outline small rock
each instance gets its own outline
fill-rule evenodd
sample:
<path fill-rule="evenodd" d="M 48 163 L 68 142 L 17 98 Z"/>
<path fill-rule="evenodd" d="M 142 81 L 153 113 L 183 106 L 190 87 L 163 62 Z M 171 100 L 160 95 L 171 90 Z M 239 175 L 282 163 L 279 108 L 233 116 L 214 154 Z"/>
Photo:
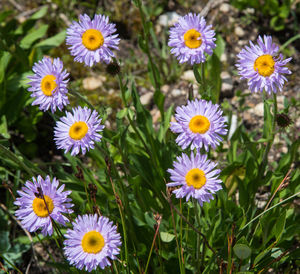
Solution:
<path fill-rule="evenodd" d="M 154 124 L 156 124 L 159 120 L 161 116 L 160 113 L 160 111 L 156 108 L 152 109 L 150 112 L 152 117 L 153 123 Z"/>
<path fill-rule="evenodd" d="M 255 13 L 255 9 L 253 8 L 246 8 L 245 11 L 245 13 L 254 14 Z"/>
<path fill-rule="evenodd" d="M 171 93 L 172 96 L 177 97 L 181 95 L 181 90 L 177 89 L 173 89 Z"/>
<path fill-rule="evenodd" d="M 222 53 L 220 60 L 221 62 L 226 63 L 228 59 L 227 60 L 227 55 L 224 53 Z"/>
<path fill-rule="evenodd" d="M 258 103 L 254 108 L 253 108 L 248 111 L 250 111 L 256 115 L 260 117 L 263 117 L 264 113 L 264 106 L 263 102 Z"/>
<path fill-rule="evenodd" d="M 152 92 L 148 92 L 146 93 L 140 97 L 140 100 L 143 105 L 147 105 L 150 104 L 151 101 L 153 97 L 153 93 Z"/>
<path fill-rule="evenodd" d="M 165 94 L 167 94 L 169 92 L 170 86 L 168 85 L 164 85 L 161 87 L 161 91 Z"/>
<path fill-rule="evenodd" d="M 241 37 L 245 35 L 245 33 L 243 29 L 239 26 L 238 26 L 236 27 L 235 28 L 234 33 L 239 37 Z"/>
<path fill-rule="evenodd" d="M 230 9 L 230 5 L 226 3 L 222 3 L 220 6 L 220 12 L 227 13 L 228 13 Z"/>
<path fill-rule="evenodd" d="M 277 96 L 277 102 L 279 111 L 280 110 L 284 109 L 284 96 Z"/>
<path fill-rule="evenodd" d="M 231 91 L 233 88 L 233 83 L 231 75 L 228 72 L 224 71 L 221 73 L 222 85 L 221 89 L 223 92 L 227 91 Z"/>
<path fill-rule="evenodd" d="M 233 85 L 229 83 L 223 82 L 221 88 L 222 92 L 229 91 L 231 91 L 233 89 Z"/>
<path fill-rule="evenodd" d="M 93 90 L 98 88 L 103 85 L 103 83 L 106 79 L 107 78 L 103 76 L 99 76 L 97 77 L 88 77 L 84 79 L 83 80 L 83 88 L 87 90 Z"/>
<path fill-rule="evenodd" d="M 168 27 L 174 25 L 177 21 L 180 16 L 180 15 L 175 12 L 167 12 L 167 13 L 160 15 L 158 19 L 158 23 L 163 26 L 166 27 Z"/>
<path fill-rule="evenodd" d="M 187 70 L 189 71 L 186 71 L 182 74 L 181 79 L 184 80 L 189 81 L 195 83 L 196 83 L 196 80 L 194 74 L 192 70 Z"/>

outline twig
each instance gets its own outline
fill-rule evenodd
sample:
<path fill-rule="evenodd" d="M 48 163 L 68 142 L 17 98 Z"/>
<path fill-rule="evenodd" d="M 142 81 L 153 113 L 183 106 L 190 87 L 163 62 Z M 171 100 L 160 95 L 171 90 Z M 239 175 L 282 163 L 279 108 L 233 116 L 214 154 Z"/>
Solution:
<path fill-rule="evenodd" d="M 292 167 L 287 173 L 286 175 L 277 188 L 268 202 L 264 210 L 264 211 L 267 210 L 268 207 L 272 201 L 277 192 L 281 189 L 282 186 L 288 178 L 288 177 L 292 170 Z"/>

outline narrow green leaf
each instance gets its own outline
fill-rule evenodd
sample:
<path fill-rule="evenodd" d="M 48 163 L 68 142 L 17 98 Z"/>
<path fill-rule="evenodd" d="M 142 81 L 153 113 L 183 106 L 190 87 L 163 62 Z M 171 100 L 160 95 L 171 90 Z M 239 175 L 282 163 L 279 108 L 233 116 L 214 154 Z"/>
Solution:
<path fill-rule="evenodd" d="M 3 51 L 1 56 L 0 59 L 0 83 L 2 83 L 4 79 L 5 76 L 5 72 L 9 62 L 12 56 L 9 52 L 5 51 Z"/>
<path fill-rule="evenodd" d="M 48 6 L 45 6 L 41 7 L 41 9 L 32 15 L 29 19 L 34 20 L 40 19 L 41 18 L 45 16 L 47 12 L 48 8 Z"/>
<path fill-rule="evenodd" d="M 202 83 L 200 74 L 198 68 L 197 64 L 196 66 L 195 64 L 193 67 L 194 77 L 195 75 L 196 81 L 199 83 L 197 84 L 201 84 Z"/>
<path fill-rule="evenodd" d="M 61 32 L 52 37 L 51 37 L 36 44 L 35 47 L 47 47 L 52 48 L 60 46 L 64 41 L 66 36 L 66 32 L 65 30 Z"/>
<path fill-rule="evenodd" d="M 3 115 L 0 120 L 0 133 L 3 137 L 8 139 L 10 138 L 10 134 L 8 132 L 7 125 L 6 116 Z"/>
<path fill-rule="evenodd" d="M 274 233 L 277 241 L 279 241 L 280 238 L 283 232 L 285 226 L 286 218 L 286 211 L 284 211 L 279 217 L 275 225 L 274 229 Z"/>
<path fill-rule="evenodd" d="M 28 34 L 22 39 L 20 43 L 20 47 L 24 49 L 29 49 L 34 42 L 43 37 L 44 37 L 47 32 L 48 28 L 48 25 L 41 25 L 38 29 Z"/>

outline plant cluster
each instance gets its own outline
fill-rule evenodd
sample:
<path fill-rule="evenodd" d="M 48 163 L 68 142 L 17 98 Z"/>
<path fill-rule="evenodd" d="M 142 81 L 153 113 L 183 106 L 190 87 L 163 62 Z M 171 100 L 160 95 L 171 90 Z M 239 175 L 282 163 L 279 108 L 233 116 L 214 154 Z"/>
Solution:
<path fill-rule="evenodd" d="M 242 48 L 236 59 L 237 73 L 246 80 L 251 93 L 261 93 L 264 107 L 264 126 L 259 132 L 248 132 L 244 125 L 234 123 L 232 114 L 219 102 L 220 88 L 220 53 L 224 42 L 200 14 L 189 13 L 179 18 L 169 31 L 168 45 L 170 49 L 168 56 L 191 66 L 198 86 L 199 94 L 189 93 L 186 105 L 164 109 L 165 96 L 161 90 L 161 72 L 152 53 L 150 40 L 157 41 L 151 22 L 147 20 L 142 0 L 134 0 L 133 4 L 140 14 L 143 33 L 139 36 L 138 43 L 148 62 L 147 72 L 154 91 L 153 98 L 160 115 L 159 123 L 154 125 L 150 112 L 141 102 L 134 77 L 126 72 L 121 65 L 126 61 L 117 58 L 115 52 L 122 49 L 115 24 L 109 22 L 108 16 L 97 14 L 91 17 L 84 13 L 64 31 L 40 42 L 48 27 L 42 24 L 37 30 L 34 23 L 48 12 L 44 7 L 14 31 L 10 25 L 18 24 L 13 20 L 0 26 L 0 49 L 1 118 L 0 129 L 0 170 L 5 202 L 1 202 L 0 219 L 1 224 L 0 233 L 0 269 L 7 272 L 10 268 L 22 274 L 22 254 L 29 253 L 38 268 L 40 260 L 34 246 L 40 242 L 50 258 L 47 263 L 54 272 L 77 273 L 81 272 L 152 273 L 262 273 L 272 268 L 288 273 L 299 270 L 299 209 L 296 202 L 299 195 L 300 173 L 297 164 L 299 141 L 296 136 L 287 136 L 287 152 L 282 154 L 278 162 L 270 162 L 269 156 L 276 137 L 293 125 L 289 112 L 290 104 L 286 103 L 284 112 L 278 113 L 277 92 L 284 92 L 287 76 L 292 73 L 289 67 L 290 58 L 285 59 L 270 35 L 264 35 Z M 107 126 L 108 116 L 105 106 L 95 106 L 83 95 L 72 87 L 72 70 L 59 57 L 53 58 L 45 55 L 45 51 L 60 45 L 65 40 L 73 60 L 88 69 L 94 69 L 98 63 L 106 64 L 108 72 L 118 79 L 122 107 L 115 115 L 115 127 Z M 51 145 L 54 151 L 64 150 L 60 158 L 50 158 L 50 162 L 38 162 L 25 156 L 14 143 L 14 138 L 9 128 L 18 128 L 33 145 L 28 150 L 38 149 L 32 129 L 42 119 L 43 113 L 49 117 L 45 124 Z M 268 194 L 267 201 L 259 206 L 257 197 L 262 191 Z M 19 226 L 12 238 L 9 233 L 9 226 Z M 0 23 L 10 15 L 5 12 L 0 14 Z M 54 243 L 59 257 L 49 250 Z M 76 99 L 76 106 L 70 107 L 70 97 Z M 12 42 L 22 37 L 19 45 Z"/>

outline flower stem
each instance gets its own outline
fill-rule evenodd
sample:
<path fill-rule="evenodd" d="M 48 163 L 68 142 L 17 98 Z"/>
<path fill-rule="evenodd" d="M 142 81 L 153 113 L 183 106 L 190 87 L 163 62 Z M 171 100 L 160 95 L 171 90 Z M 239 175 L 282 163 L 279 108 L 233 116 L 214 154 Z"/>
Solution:
<path fill-rule="evenodd" d="M 197 266 L 196 271 L 198 274 L 200 267 L 200 260 L 199 256 L 200 246 L 200 236 L 201 235 L 197 234 L 197 243 L 196 254 Z M 199 229 L 200 227 L 200 212 L 198 210 L 198 203 L 196 199 L 193 199 L 194 207 L 195 211 L 196 219 L 198 226 Z"/>
<path fill-rule="evenodd" d="M 277 98 L 275 93 L 273 93 L 274 104 L 273 107 L 273 116 L 271 133 L 271 137 L 267 144 L 266 148 L 265 148 L 262 160 L 258 173 L 258 180 L 261 180 L 264 175 L 265 169 L 268 163 L 268 155 L 274 141 L 276 124 L 277 106 Z"/>

